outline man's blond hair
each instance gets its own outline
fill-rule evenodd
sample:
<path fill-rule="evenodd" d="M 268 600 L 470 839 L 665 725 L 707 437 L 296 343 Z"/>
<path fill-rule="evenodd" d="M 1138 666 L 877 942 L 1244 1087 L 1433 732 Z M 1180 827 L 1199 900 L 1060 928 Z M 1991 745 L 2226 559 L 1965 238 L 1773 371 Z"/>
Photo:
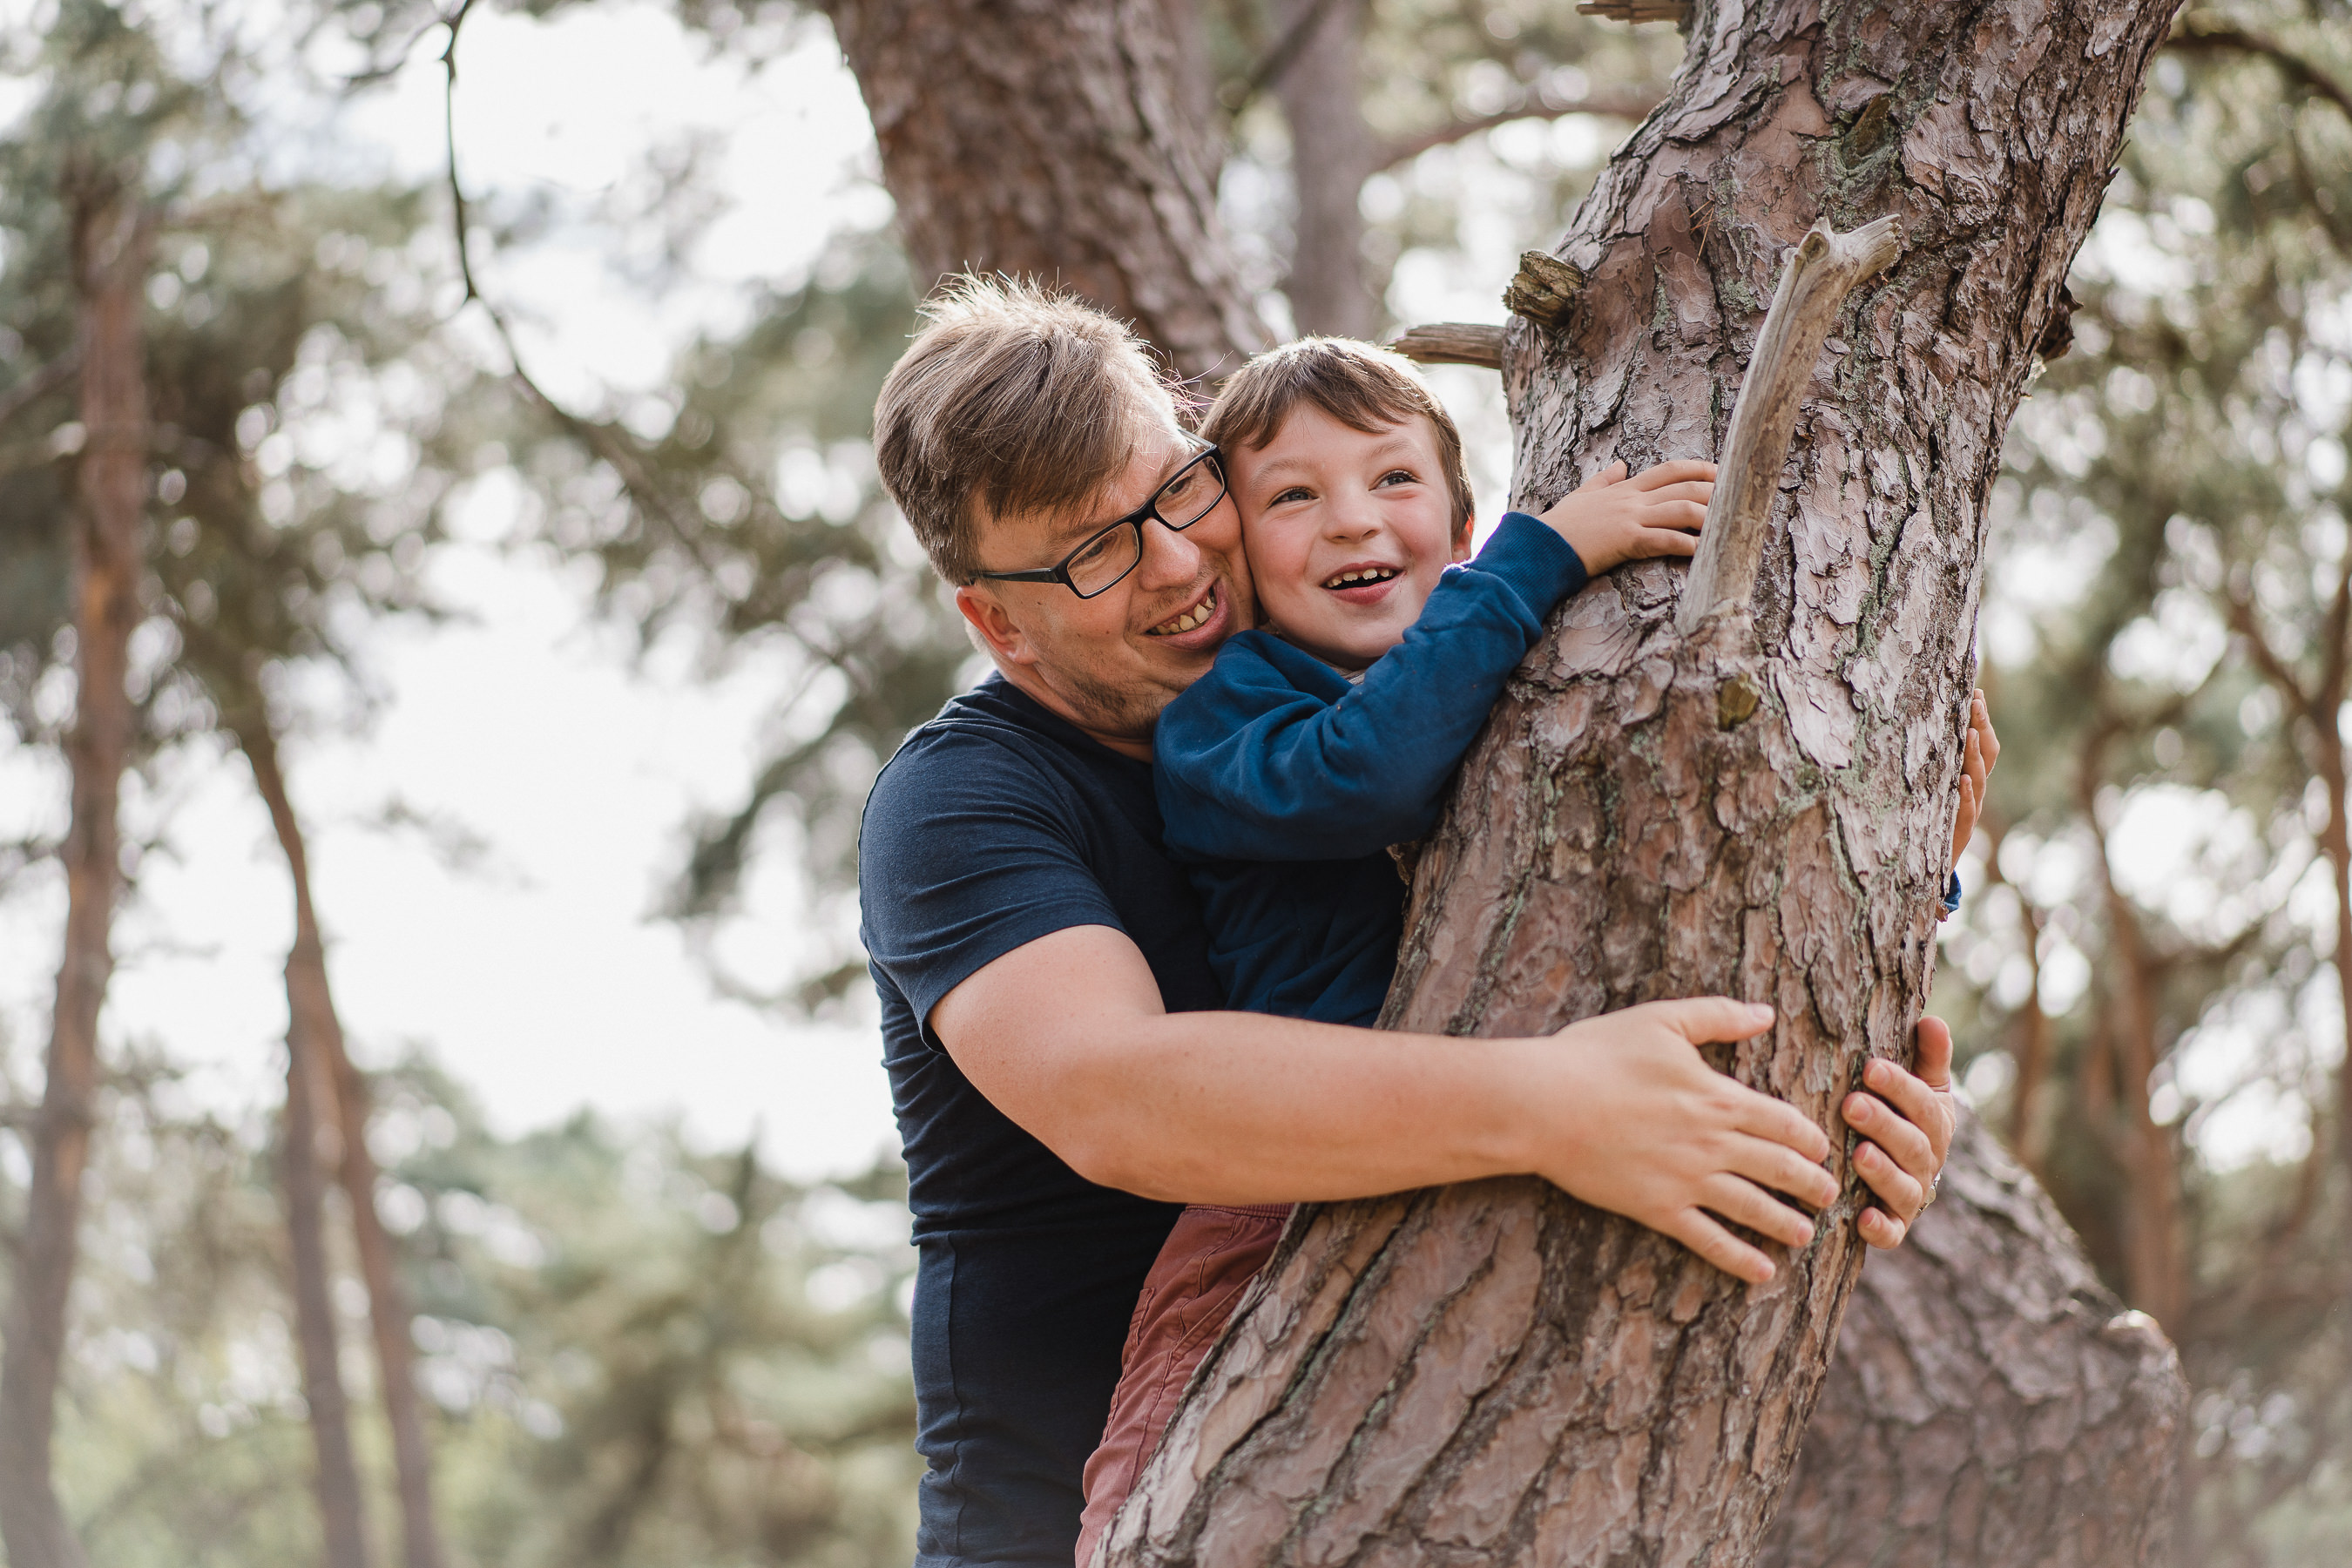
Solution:
<path fill-rule="evenodd" d="M 983 519 L 1012 514 L 1065 515 L 1096 499 L 1121 476 L 1156 432 L 1177 429 L 1174 392 L 1157 369 L 1145 344 L 1123 323 L 1072 296 L 1026 280 L 966 275 L 952 279 L 922 307 L 926 324 L 884 383 L 875 411 L 875 448 L 880 477 L 943 579 L 961 586 L 980 574 L 975 536 Z M 1028 568 L 1037 562 L 996 562 L 998 569 Z"/>

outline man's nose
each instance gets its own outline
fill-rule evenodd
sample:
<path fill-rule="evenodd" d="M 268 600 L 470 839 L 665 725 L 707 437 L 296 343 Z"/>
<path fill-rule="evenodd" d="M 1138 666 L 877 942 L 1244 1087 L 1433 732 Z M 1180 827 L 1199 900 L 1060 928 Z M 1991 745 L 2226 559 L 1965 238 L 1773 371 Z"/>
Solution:
<path fill-rule="evenodd" d="M 1174 531 L 1154 519 L 1144 522 L 1142 557 L 1136 573 L 1141 585 L 1150 587 L 1181 585 L 1194 581 L 1200 574 L 1202 550 L 1184 533 Z"/>

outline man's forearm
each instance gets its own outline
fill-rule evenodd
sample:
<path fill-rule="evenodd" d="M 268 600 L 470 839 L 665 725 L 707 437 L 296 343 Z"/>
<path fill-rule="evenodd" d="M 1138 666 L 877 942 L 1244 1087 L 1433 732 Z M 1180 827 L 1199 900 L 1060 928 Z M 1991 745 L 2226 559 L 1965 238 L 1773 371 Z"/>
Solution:
<path fill-rule="evenodd" d="M 1536 1043 L 1404 1035 L 1251 1014 L 1192 1013 L 1143 1018 L 1062 1064 L 1070 1103 L 1082 1109 L 1059 1141 L 1045 1139 L 1079 1173 L 1104 1184 L 1172 1202 L 1253 1204 L 1359 1197 L 1528 1169 L 1529 1160 L 1514 1137 L 1513 1059 Z"/>

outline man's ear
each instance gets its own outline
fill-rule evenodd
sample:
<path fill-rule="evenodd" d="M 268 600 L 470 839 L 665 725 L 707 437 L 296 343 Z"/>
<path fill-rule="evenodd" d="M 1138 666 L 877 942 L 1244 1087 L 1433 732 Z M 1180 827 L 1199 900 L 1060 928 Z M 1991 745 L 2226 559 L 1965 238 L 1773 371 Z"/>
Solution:
<path fill-rule="evenodd" d="M 954 594 L 955 605 L 987 653 L 1001 663 L 1023 664 L 1034 662 L 1035 655 L 1020 626 L 993 592 L 976 584 L 959 586 Z"/>

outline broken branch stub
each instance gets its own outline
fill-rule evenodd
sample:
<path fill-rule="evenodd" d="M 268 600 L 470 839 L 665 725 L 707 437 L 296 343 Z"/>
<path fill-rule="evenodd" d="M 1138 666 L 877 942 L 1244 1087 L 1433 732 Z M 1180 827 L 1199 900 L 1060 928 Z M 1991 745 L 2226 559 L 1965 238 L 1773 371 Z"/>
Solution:
<path fill-rule="evenodd" d="M 1886 216 L 1843 235 L 1819 222 L 1791 252 L 1765 319 L 1736 405 L 1699 544 L 1685 583 L 1676 624 L 1686 636 L 1714 614 L 1746 610 L 1769 533 L 1771 513 L 1798 416 L 1825 340 L 1851 290 L 1889 265 L 1902 247 L 1896 220 Z"/>
<path fill-rule="evenodd" d="M 1671 21 L 1679 27 L 1686 27 L 1692 8 L 1689 0 L 1585 0 L 1578 7 L 1579 14 L 1634 24 L 1657 21 Z"/>
<path fill-rule="evenodd" d="M 1396 353 L 1421 364 L 1460 363 L 1492 369 L 1500 369 L 1504 328 L 1486 323 L 1444 322 L 1415 326 L 1400 334 L 1390 346 Z"/>
<path fill-rule="evenodd" d="M 1563 329 L 1585 287 L 1586 276 L 1580 267 L 1544 252 L 1531 250 L 1522 254 L 1519 270 L 1509 282 L 1502 297 L 1507 310 L 1552 331 Z"/>

